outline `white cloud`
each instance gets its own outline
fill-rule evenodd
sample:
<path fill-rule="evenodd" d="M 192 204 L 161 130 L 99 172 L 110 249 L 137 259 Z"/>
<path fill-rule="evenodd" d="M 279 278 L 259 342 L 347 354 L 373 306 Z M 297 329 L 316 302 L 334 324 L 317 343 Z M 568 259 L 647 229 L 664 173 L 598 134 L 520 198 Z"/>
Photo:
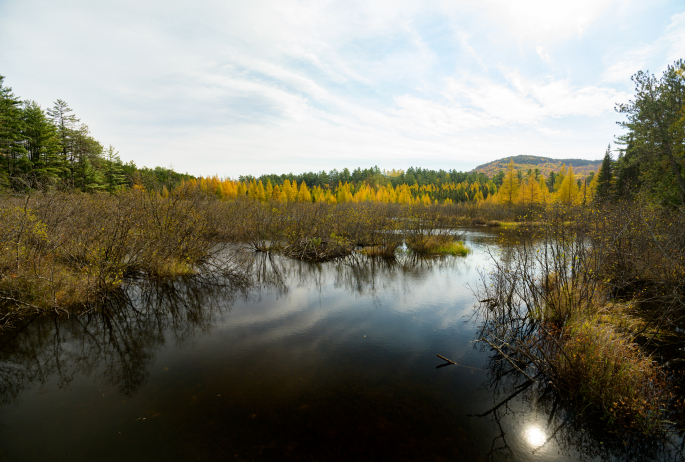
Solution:
<path fill-rule="evenodd" d="M 618 0 L 578 0 L 571 2 L 553 2 L 546 0 L 520 0 L 515 2 L 504 0 L 484 0 L 478 3 L 478 9 L 483 10 L 488 19 L 497 24 L 499 28 L 506 30 L 510 36 L 520 40 L 541 41 L 550 42 L 578 36 L 583 34 L 589 26 L 597 20 L 600 16 L 620 3 Z"/>
<path fill-rule="evenodd" d="M 549 54 L 545 53 L 545 52 L 543 48 L 544 47 L 538 46 L 535 48 L 536 52 L 542 61 L 549 63 L 551 62 L 551 58 Z"/>
<path fill-rule="evenodd" d="M 39 100 L 44 106 L 56 98 L 66 99 L 100 140 L 116 145 L 124 159 L 135 159 L 140 165 L 174 165 L 195 174 L 216 173 L 229 175 L 381 164 L 389 168 L 428 164 L 441 168 L 466 168 L 512 152 L 573 157 L 601 157 L 602 149 L 615 133 L 613 104 L 628 97 L 620 83 L 660 52 L 659 65 L 685 52 L 685 13 L 673 14 L 668 28 L 654 44 L 631 42 L 616 33 L 604 42 L 588 37 L 620 2 L 612 0 L 585 0 L 562 4 L 534 0 L 518 2 L 488 0 L 477 3 L 460 0 L 429 3 L 408 0 L 382 1 L 299 0 L 236 2 L 203 0 L 190 4 L 176 1 L 116 2 L 69 0 L 58 5 L 36 0 L 0 3 L 0 58 L 7 81 L 21 96 Z M 590 55 L 583 69 L 568 57 Z M 630 10 L 630 4 L 623 1 L 621 9 Z M 591 60 L 594 49 L 600 58 Z"/>
<path fill-rule="evenodd" d="M 613 83 L 624 83 L 629 81 L 630 77 L 640 70 L 647 70 L 658 75 L 670 64 L 679 59 L 685 58 L 685 12 L 670 17 L 670 21 L 664 33 L 651 43 L 639 45 L 622 53 L 617 56 L 611 55 L 605 58 L 606 68 L 602 76 L 604 82 Z"/>

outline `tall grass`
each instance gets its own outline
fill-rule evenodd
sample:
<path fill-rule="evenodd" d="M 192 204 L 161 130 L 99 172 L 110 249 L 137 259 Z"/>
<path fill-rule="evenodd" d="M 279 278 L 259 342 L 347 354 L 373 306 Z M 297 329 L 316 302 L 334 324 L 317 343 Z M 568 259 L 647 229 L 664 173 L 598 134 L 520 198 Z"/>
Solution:
<path fill-rule="evenodd" d="M 667 378 L 665 362 L 659 364 L 652 359 L 652 354 L 663 354 L 658 345 L 665 331 L 670 331 L 668 348 L 685 343 L 678 324 L 685 314 L 682 255 L 685 248 L 684 229 L 668 224 L 683 222 L 680 212 L 658 211 L 645 204 L 633 203 L 630 207 L 618 206 L 565 208 L 556 205 L 535 217 L 536 227 L 517 227 L 515 243 L 504 248 L 500 255 L 493 255 L 491 272 L 483 274 L 479 294 L 483 322 L 480 340 L 491 347 L 516 372 L 528 379 L 539 378 L 554 387 L 560 395 L 586 413 L 604 417 L 607 422 L 651 432 L 665 427 L 674 402 L 673 380 Z"/>

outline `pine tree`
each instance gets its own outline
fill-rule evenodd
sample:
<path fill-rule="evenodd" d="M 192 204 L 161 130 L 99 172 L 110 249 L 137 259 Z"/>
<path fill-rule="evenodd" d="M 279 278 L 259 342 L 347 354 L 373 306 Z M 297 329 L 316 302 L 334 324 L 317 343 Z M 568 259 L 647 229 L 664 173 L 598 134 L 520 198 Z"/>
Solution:
<path fill-rule="evenodd" d="M 72 110 L 64 100 L 57 99 L 52 108 L 48 109 L 47 113 L 56 129 L 60 142 L 63 163 L 73 163 L 75 159 L 73 155 L 73 140 L 77 127 L 78 120 L 74 115 Z"/>
<path fill-rule="evenodd" d="M 611 156 L 610 145 L 606 150 L 604 158 L 597 177 L 597 183 L 595 197 L 595 201 L 603 201 L 607 200 L 611 197 L 613 189 L 613 160 Z"/>
<path fill-rule="evenodd" d="M 0 75 L 0 184 L 9 185 L 10 178 L 14 177 L 18 174 L 23 173 L 19 169 L 19 163 L 24 160 L 27 152 L 24 146 L 24 137 L 22 133 L 24 129 L 24 124 L 21 107 L 21 101 L 13 93 L 11 88 L 3 86 L 4 77 Z"/>
<path fill-rule="evenodd" d="M 103 162 L 102 155 L 104 148 L 100 143 L 90 136 L 90 131 L 86 125 L 82 124 L 72 134 L 72 146 L 71 144 L 73 162 L 70 167 L 71 171 L 71 181 L 73 186 L 85 190 L 103 189 L 105 187 L 104 182 L 104 176 L 101 171 Z"/>
<path fill-rule="evenodd" d="M 111 193 L 122 188 L 126 182 L 126 178 L 123 172 L 122 163 L 119 157 L 119 153 L 115 152 L 114 148 L 111 144 L 105 153 L 104 184 L 106 190 Z"/>
<path fill-rule="evenodd" d="M 32 171 L 37 181 L 41 183 L 48 182 L 54 182 L 66 170 L 59 157 L 60 145 L 56 129 L 50 122 L 41 107 L 35 101 L 27 101 L 23 103 L 24 135 L 28 157 L 32 165 Z"/>

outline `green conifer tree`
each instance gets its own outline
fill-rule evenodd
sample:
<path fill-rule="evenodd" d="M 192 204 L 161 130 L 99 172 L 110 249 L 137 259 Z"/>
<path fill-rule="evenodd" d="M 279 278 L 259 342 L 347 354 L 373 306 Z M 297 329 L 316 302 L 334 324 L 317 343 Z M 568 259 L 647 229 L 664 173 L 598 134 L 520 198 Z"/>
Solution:
<path fill-rule="evenodd" d="M 613 159 L 611 158 L 610 145 L 606 150 L 604 158 L 597 177 L 597 185 L 594 197 L 596 201 L 603 201 L 607 200 L 611 197 L 613 189 Z"/>

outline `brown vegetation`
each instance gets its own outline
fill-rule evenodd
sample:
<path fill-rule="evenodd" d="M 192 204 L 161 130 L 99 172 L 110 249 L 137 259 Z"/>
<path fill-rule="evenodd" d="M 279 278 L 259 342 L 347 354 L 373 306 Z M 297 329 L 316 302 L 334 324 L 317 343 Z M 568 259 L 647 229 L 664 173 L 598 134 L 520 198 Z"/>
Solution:
<path fill-rule="evenodd" d="M 673 382 L 667 379 L 666 352 L 684 343 L 681 326 L 685 310 L 685 218 L 682 213 L 653 208 L 643 204 L 632 203 L 573 209 L 554 207 L 536 217 L 537 227 L 520 227 L 516 245 L 506 248 L 500 257 L 493 259 L 493 272 L 484 275 L 480 288 L 481 312 L 484 322 L 480 339 L 497 351 L 499 356 L 528 379 L 540 379 L 548 383 L 562 396 L 592 414 L 597 413 L 612 422 L 650 432 L 663 427 L 675 409 Z"/>
<path fill-rule="evenodd" d="M 119 287 L 125 277 L 162 277 L 194 272 L 208 265 L 216 265 L 215 258 L 223 249 L 216 243 L 220 223 L 214 219 L 216 204 L 193 192 L 178 190 L 168 198 L 133 190 L 119 195 L 74 193 L 68 194 L 38 194 L 22 197 L 4 197 L 0 206 L 0 304 L 7 319 L 20 317 L 30 312 L 77 310 L 89 308 L 104 294 Z"/>
<path fill-rule="evenodd" d="M 368 202 L 336 205 L 323 203 L 234 200 L 226 201 L 187 185 L 162 194 L 134 188 L 117 194 L 51 193 L 36 193 L 30 196 L 5 196 L 0 206 L 0 306 L 5 320 L 17 319 L 29 313 L 52 311 L 73 312 L 97 307 L 103 296 L 117 290 L 125 279 L 137 277 L 161 278 L 230 267 L 225 250 L 228 245 L 247 246 L 256 251 L 278 251 L 289 257 L 309 261 L 323 261 L 349 255 L 358 247 L 368 248 L 367 254 L 391 256 L 406 239 L 419 251 L 439 236 L 447 236 L 456 221 L 445 206 L 403 206 Z"/>

